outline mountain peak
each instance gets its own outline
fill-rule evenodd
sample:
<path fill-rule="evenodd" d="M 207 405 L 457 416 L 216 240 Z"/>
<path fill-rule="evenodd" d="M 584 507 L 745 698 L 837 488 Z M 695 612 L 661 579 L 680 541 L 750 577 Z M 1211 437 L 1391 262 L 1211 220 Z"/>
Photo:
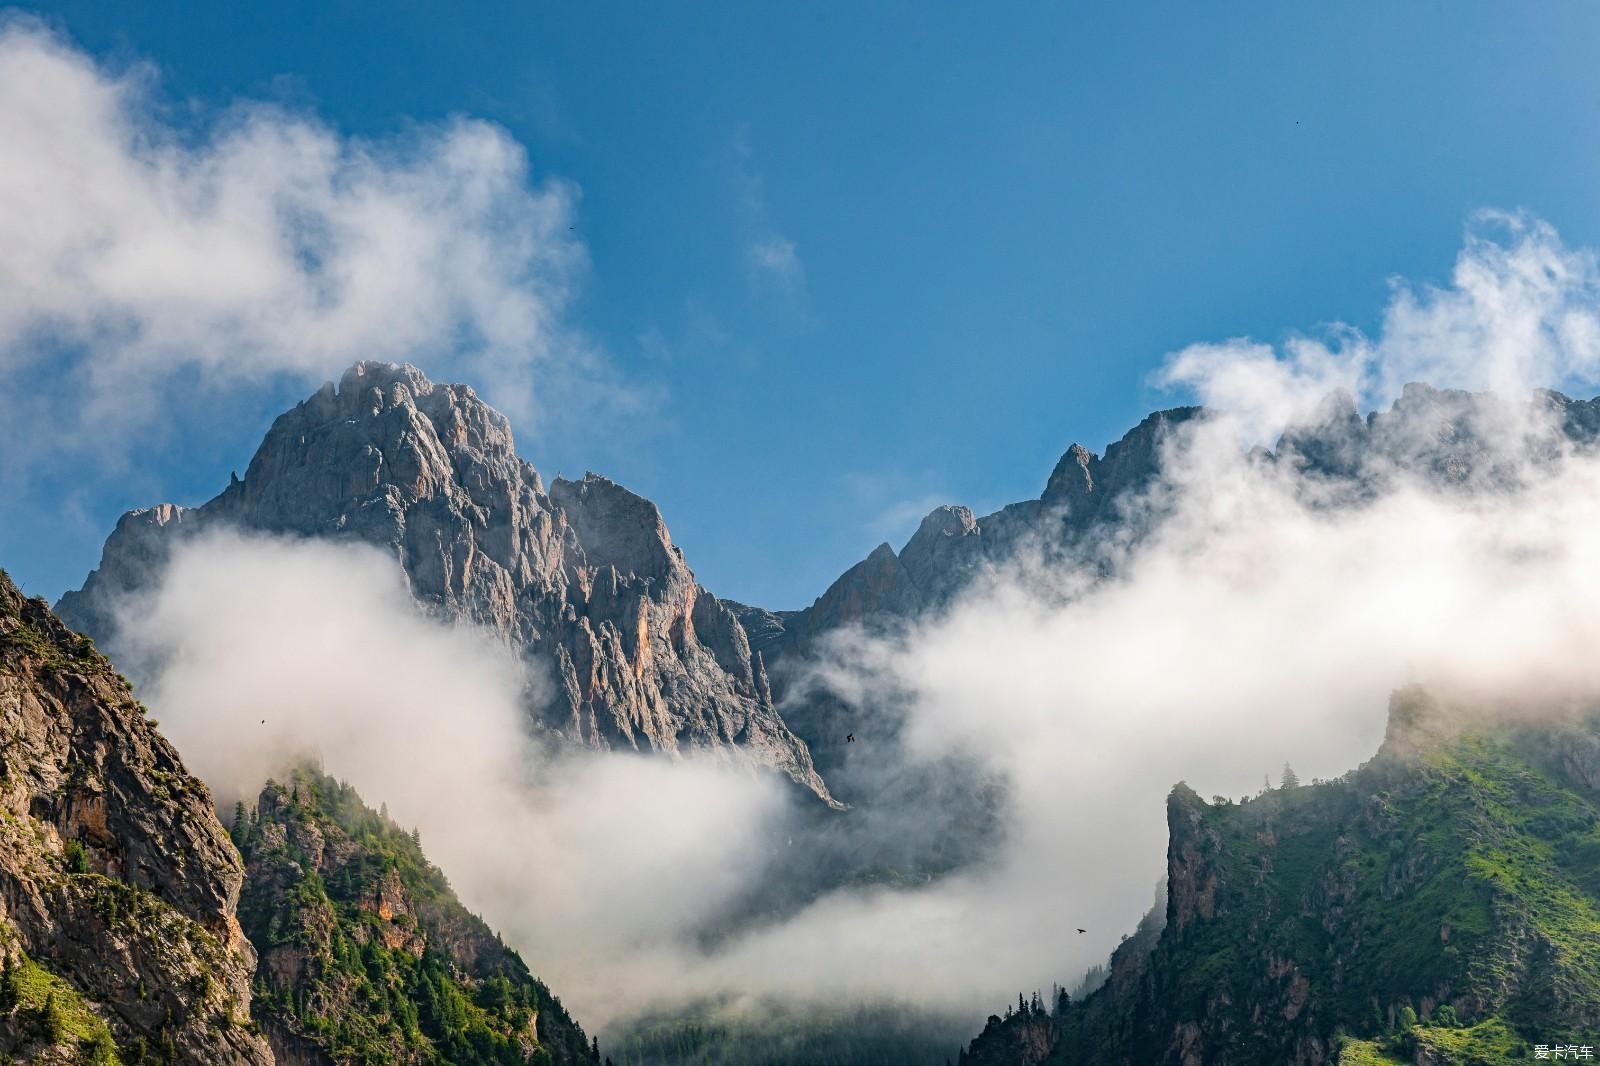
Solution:
<path fill-rule="evenodd" d="M 200 508 L 125 517 L 107 543 L 102 564 L 79 593 L 63 596 L 62 608 L 99 639 L 115 643 L 116 602 L 158 581 L 175 543 L 214 526 L 369 544 L 396 558 L 417 601 L 439 618 L 474 622 L 545 662 L 559 683 L 552 702 L 529 710 L 544 725 L 589 746 L 653 749 L 670 753 L 719 748 L 779 770 L 831 803 L 804 742 L 787 729 L 774 708 L 741 623 L 730 609 L 699 588 L 654 503 L 593 472 L 580 481 L 557 480 L 547 493 L 535 469 L 516 454 L 510 423 L 466 385 L 438 385 L 413 366 L 363 361 L 275 420 L 243 477 Z"/>
<path fill-rule="evenodd" d="M 1086 495 L 1094 490 L 1093 466 L 1099 461 L 1096 455 L 1080 444 L 1074 443 L 1066 451 L 1051 472 L 1041 497 L 1045 501 L 1063 500 Z"/>

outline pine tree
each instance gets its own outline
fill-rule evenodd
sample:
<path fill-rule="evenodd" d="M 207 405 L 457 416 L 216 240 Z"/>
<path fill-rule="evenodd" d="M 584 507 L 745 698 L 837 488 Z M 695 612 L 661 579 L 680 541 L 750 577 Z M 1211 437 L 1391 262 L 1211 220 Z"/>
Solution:
<path fill-rule="evenodd" d="M 68 1027 L 67 1019 L 53 989 L 47 995 L 43 1008 L 43 1018 L 47 1032 L 51 1041 L 58 1044 L 64 1041 L 67 1035 Z"/>
<path fill-rule="evenodd" d="M 7 955 L 4 961 L 3 971 L 0 971 L 0 1008 L 8 1011 L 18 1003 L 21 989 L 19 969 L 15 956 Z"/>
<path fill-rule="evenodd" d="M 88 1060 L 89 1066 L 114 1066 L 118 1061 L 114 1042 L 106 1031 L 102 1030 L 93 1037 L 88 1049 Z"/>
<path fill-rule="evenodd" d="M 1286 761 L 1283 767 L 1281 779 L 1281 787 L 1284 789 L 1291 789 L 1297 787 L 1299 783 L 1297 776 L 1288 762 Z"/>

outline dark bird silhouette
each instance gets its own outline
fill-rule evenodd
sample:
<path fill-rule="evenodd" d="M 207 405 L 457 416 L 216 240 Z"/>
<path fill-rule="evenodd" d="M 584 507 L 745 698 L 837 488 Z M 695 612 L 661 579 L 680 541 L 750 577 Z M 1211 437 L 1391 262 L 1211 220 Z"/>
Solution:
<path fill-rule="evenodd" d="M 854 742 L 854 736 L 852 732 L 847 735 L 847 742 Z"/>
<path fill-rule="evenodd" d="M 1086 930 L 1082 928 L 1077 928 L 1077 933 L 1082 934 L 1086 933 Z"/>

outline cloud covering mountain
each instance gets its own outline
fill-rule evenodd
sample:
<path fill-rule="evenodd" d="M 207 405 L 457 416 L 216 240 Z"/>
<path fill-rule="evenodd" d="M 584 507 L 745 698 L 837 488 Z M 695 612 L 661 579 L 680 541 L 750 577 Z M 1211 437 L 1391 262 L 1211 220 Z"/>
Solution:
<path fill-rule="evenodd" d="M 1314 387 L 1342 380 L 1382 396 L 1396 370 L 1459 337 L 1467 380 L 1500 380 L 1499 357 L 1533 335 L 1549 343 L 1544 357 L 1512 368 L 1586 381 L 1583 286 L 1555 300 L 1524 275 L 1587 259 L 1562 250 L 1546 227 L 1517 220 L 1506 245 L 1471 241 L 1457 270 L 1464 288 L 1398 295 L 1383 336 L 1312 357 L 1298 340 L 1279 353 L 1245 344 L 1180 352 L 1168 369 L 1214 403 L 1203 417 L 1173 420 L 1151 467 L 1074 527 L 1073 496 L 1036 510 L 1027 534 L 958 583 L 947 607 L 868 618 L 818 633 L 793 668 L 793 696 L 825 689 L 865 723 L 884 716 L 901 723 L 893 758 L 928 767 L 959 754 L 1004 780 L 1008 802 L 992 860 L 920 886 L 842 886 L 802 906 L 715 936 L 722 913 L 795 836 L 768 783 L 697 760 L 678 767 L 625 754 L 560 755 L 532 741 L 517 707 L 534 675 L 492 641 L 417 615 L 389 558 L 357 547 L 212 534 L 179 545 L 164 579 L 132 610 L 156 673 L 150 697 L 196 767 L 218 786 L 245 788 L 288 738 L 315 748 L 327 767 L 421 828 L 469 902 L 541 958 L 582 1019 L 604 1024 L 641 1009 L 716 997 L 824 1002 L 886 999 L 975 1013 L 1021 981 L 1047 986 L 1099 961 L 1145 909 L 1162 864 L 1165 792 L 1179 778 L 1206 794 L 1251 792 L 1288 760 L 1306 777 L 1339 775 L 1377 747 L 1389 691 L 1409 681 L 1512 702 L 1587 700 L 1600 682 L 1589 654 L 1600 625 L 1589 591 L 1600 576 L 1600 551 L 1590 534 L 1600 498 L 1594 406 L 1520 387 L 1497 395 L 1406 388 L 1388 409 L 1362 419 L 1349 398 L 1306 403 Z M 1277 425 L 1289 431 L 1272 454 L 1239 443 Z M 924 831 L 931 807 L 898 811 L 905 833 Z M 854 773 L 870 778 L 873 753 L 853 746 Z M 233 739 L 242 731 L 270 741 L 242 752 Z"/>

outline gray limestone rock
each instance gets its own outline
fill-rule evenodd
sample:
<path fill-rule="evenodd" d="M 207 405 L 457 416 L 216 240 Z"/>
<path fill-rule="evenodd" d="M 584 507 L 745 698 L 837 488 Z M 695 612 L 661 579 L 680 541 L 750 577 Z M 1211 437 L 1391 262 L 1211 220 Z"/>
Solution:
<path fill-rule="evenodd" d="M 157 581 L 174 542 L 222 524 L 245 530 L 366 543 L 395 556 L 417 600 L 438 618 L 468 621 L 489 628 L 555 678 L 557 697 L 531 709 L 543 725 L 577 743 L 679 754 L 699 751 L 778 770 L 831 805 L 833 801 L 806 748 L 780 718 L 738 615 L 698 585 L 654 504 L 597 474 L 545 486 L 535 469 L 516 454 L 509 422 L 465 385 L 435 385 L 414 367 L 364 362 L 275 420 L 242 479 L 199 508 L 158 507 L 125 515 L 107 542 L 100 567 L 58 606 L 65 618 L 114 649 L 118 602 Z"/>

